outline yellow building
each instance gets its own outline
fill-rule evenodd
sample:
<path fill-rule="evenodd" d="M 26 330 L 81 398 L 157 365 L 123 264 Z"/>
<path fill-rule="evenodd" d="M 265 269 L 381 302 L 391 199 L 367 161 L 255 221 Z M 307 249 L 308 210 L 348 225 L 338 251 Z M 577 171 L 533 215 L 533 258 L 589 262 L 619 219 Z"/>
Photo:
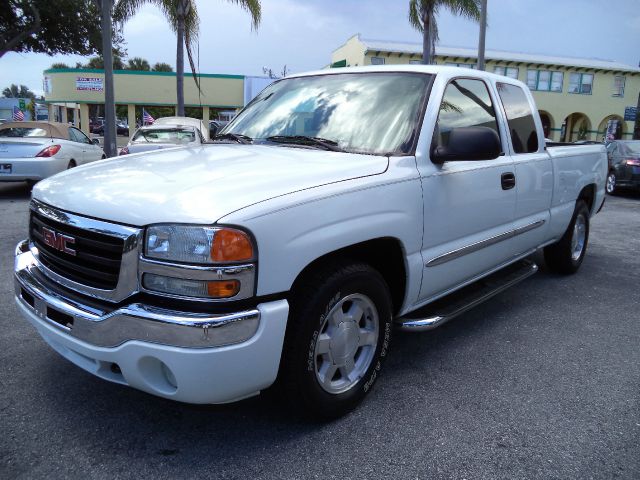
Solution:
<path fill-rule="evenodd" d="M 529 85 L 539 109 L 547 137 L 557 141 L 600 140 L 610 135 L 616 138 L 631 139 L 633 134 L 635 109 L 638 103 L 640 94 L 640 68 L 606 60 L 571 58 L 487 50 L 485 54 L 486 70 L 518 79 Z M 367 65 L 421 63 L 423 44 L 363 39 L 358 33 L 332 52 L 332 67 Z M 477 50 L 464 48 L 436 47 L 436 64 L 476 68 Z"/>
<path fill-rule="evenodd" d="M 49 118 L 65 122 L 70 121 L 80 125 L 83 131 L 89 134 L 89 104 L 104 104 L 104 70 L 62 68 L 45 70 L 44 77 L 45 102 L 49 105 Z M 263 88 L 274 80 L 266 78 L 237 75 L 211 74 L 200 74 L 201 91 L 199 93 L 190 75 L 186 73 L 184 85 L 185 107 L 202 107 L 203 120 L 209 121 L 210 109 L 234 110 L 241 108 Z M 128 105 L 128 124 L 131 135 L 136 126 L 135 107 L 166 106 L 176 106 L 176 74 L 172 72 L 163 72 L 116 70 L 114 74 L 114 91 L 116 105 Z"/>

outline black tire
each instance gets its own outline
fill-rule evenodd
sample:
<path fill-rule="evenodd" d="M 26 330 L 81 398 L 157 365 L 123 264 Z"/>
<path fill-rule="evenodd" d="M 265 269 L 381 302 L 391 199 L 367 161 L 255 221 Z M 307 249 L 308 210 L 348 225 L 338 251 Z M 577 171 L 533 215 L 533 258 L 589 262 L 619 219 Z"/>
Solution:
<path fill-rule="evenodd" d="M 607 177 L 605 186 L 606 190 L 606 194 L 607 193 L 611 195 L 615 195 L 616 194 L 618 190 L 617 185 L 617 179 L 614 171 L 610 171 Z"/>
<path fill-rule="evenodd" d="M 562 274 L 573 274 L 579 269 L 585 256 L 587 249 L 589 234 L 589 210 L 586 203 L 582 200 L 578 200 L 575 207 L 573 216 L 569 225 L 562 238 L 556 243 L 548 246 L 544 248 L 544 255 L 546 264 L 550 271 Z M 584 237 L 579 253 L 577 250 L 580 239 L 582 235 L 580 232 L 580 225 L 584 225 Z M 576 223 L 579 224 L 576 230 Z"/>
<path fill-rule="evenodd" d="M 299 413 L 312 418 L 329 419 L 344 415 L 357 406 L 371 389 L 380 374 L 383 361 L 387 354 L 392 332 L 392 304 L 388 286 L 380 274 L 367 264 L 346 261 L 331 263 L 310 273 L 293 287 L 290 303 L 290 313 L 280 367 L 279 383 L 291 406 Z M 355 367 L 349 376 L 343 378 L 342 367 L 333 375 L 325 374 L 326 382 L 320 382 L 321 368 L 327 366 L 326 372 L 340 362 L 333 359 L 340 347 L 336 347 L 333 339 L 354 338 L 349 335 L 357 335 L 356 343 L 344 340 L 343 358 L 348 358 L 350 350 L 357 366 L 360 361 L 360 371 Z M 365 322 L 373 322 L 377 312 L 377 335 L 374 341 L 372 333 L 367 334 L 369 345 L 358 346 L 365 342 L 363 333 Z M 359 310 L 359 305 L 365 305 L 365 312 L 356 323 L 346 316 L 343 321 L 334 320 L 350 312 Z M 330 351 L 320 355 L 320 338 L 328 339 L 328 330 L 332 332 Z M 338 390 L 340 383 L 346 390 L 330 392 L 327 388 Z"/>
<path fill-rule="evenodd" d="M 71 159 L 67 167 L 67 169 L 71 169 L 76 167 L 77 165 L 75 161 L 75 160 Z"/>

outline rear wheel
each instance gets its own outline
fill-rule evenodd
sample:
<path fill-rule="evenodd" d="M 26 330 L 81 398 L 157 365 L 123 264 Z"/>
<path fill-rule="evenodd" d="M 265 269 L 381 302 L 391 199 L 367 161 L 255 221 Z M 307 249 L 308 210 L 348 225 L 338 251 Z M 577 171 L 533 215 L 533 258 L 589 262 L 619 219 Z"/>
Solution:
<path fill-rule="evenodd" d="M 77 165 L 75 161 L 76 160 L 71 160 L 68 165 L 67 168 L 68 169 L 70 169 L 76 167 Z"/>
<path fill-rule="evenodd" d="M 615 173 L 613 171 L 608 174 L 606 182 L 606 191 L 607 193 L 612 195 L 616 193 L 617 189 L 617 181 Z"/>
<path fill-rule="evenodd" d="M 392 307 L 388 287 L 379 273 L 368 265 L 360 263 L 332 264 L 316 270 L 297 285 L 292 294 L 289 322 L 281 364 L 280 381 L 291 404 L 302 413 L 316 417 L 329 418 L 343 415 L 357 406 L 371 389 L 378 376 L 389 345 L 391 335 Z"/>
<path fill-rule="evenodd" d="M 565 274 L 571 274 L 576 272 L 579 268 L 585 256 L 588 242 L 589 232 L 589 210 L 586 204 L 583 200 L 578 200 L 575 207 L 573 216 L 568 228 L 561 239 L 556 243 L 544 248 L 544 254 L 545 260 L 548 268 L 555 272 Z"/>

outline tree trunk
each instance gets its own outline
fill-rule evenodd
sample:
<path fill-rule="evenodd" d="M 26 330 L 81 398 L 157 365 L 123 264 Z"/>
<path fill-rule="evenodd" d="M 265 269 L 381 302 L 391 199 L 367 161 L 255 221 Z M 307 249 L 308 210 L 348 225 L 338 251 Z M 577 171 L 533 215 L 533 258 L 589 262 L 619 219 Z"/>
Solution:
<path fill-rule="evenodd" d="M 114 93 L 113 64 L 112 47 L 112 0 L 102 0 L 102 41 L 105 78 L 104 82 L 105 102 L 105 116 L 103 149 L 107 157 L 112 157 L 117 155 L 115 106 Z"/>
<path fill-rule="evenodd" d="M 427 11 L 422 11 L 423 29 L 423 64 L 427 65 L 431 64 L 431 30 L 430 19 Z"/>
<path fill-rule="evenodd" d="M 185 116 L 184 103 L 184 48 L 185 26 L 185 10 L 183 2 L 180 0 L 178 8 L 177 48 L 176 71 L 177 103 L 177 111 L 178 116 Z"/>

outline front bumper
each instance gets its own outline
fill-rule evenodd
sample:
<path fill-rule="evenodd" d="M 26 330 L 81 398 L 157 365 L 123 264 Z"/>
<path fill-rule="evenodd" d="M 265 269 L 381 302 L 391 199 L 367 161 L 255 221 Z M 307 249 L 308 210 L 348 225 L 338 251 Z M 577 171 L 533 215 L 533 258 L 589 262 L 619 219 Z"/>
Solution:
<path fill-rule="evenodd" d="M 188 313 L 137 304 L 132 304 L 109 313 L 64 296 L 39 273 L 36 260 L 24 242 L 17 246 L 14 266 L 16 302 L 20 310 L 52 348 L 76 365 L 104 379 L 123 384 L 163 397 L 190 403 L 225 403 L 256 394 L 274 382 L 277 375 L 288 313 L 288 303 L 284 300 L 263 303 L 251 310 L 229 314 Z"/>

